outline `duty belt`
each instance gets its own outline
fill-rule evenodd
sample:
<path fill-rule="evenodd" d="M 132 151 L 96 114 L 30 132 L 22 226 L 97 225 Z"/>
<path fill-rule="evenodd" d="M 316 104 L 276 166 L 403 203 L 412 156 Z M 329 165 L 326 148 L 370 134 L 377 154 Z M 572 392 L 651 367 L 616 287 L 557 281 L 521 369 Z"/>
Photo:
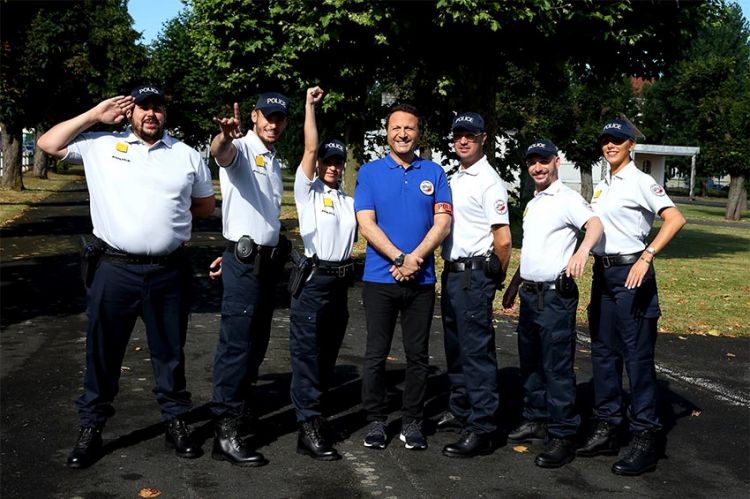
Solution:
<path fill-rule="evenodd" d="M 555 290 L 556 286 L 555 282 L 540 282 L 521 279 L 521 286 L 525 289 L 529 291 L 537 293 L 537 307 L 538 311 L 542 311 L 544 308 L 544 295 L 545 291 L 550 290 Z"/>
<path fill-rule="evenodd" d="M 601 255 L 603 256 L 594 255 L 595 264 L 603 266 L 605 268 L 616 266 L 630 265 L 636 262 L 641 256 L 641 252 L 624 255 Z"/>
<path fill-rule="evenodd" d="M 253 242 L 253 246 L 252 253 L 254 254 L 257 252 L 264 256 L 273 256 L 274 252 L 277 248 L 277 246 L 258 245 L 257 243 Z M 226 248 L 230 252 L 234 253 L 237 243 L 233 241 L 227 241 Z"/>
<path fill-rule="evenodd" d="M 352 260 L 348 260 L 343 262 L 334 262 L 317 260 L 313 269 L 312 274 L 315 275 L 332 276 L 340 278 L 344 278 L 353 274 L 354 268 L 354 264 Z"/>
<path fill-rule="evenodd" d="M 103 258 L 124 263 L 137 264 L 146 264 L 165 265 L 173 262 L 183 255 L 184 246 L 180 246 L 172 252 L 166 255 L 140 255 L 123 252 L 110 246 L 100 239 L 99 241 L 100 246 L 103 250 Z"/>
<path fill-rule="evenodd" d="M 475 257 L 467 257 L 452 261 L 445 261 L 444 268 L 447 272 L 463 272 L 467 270 L 477 270 L 484 269 L 485 261 L 485 256 L 477 256 Z"/>

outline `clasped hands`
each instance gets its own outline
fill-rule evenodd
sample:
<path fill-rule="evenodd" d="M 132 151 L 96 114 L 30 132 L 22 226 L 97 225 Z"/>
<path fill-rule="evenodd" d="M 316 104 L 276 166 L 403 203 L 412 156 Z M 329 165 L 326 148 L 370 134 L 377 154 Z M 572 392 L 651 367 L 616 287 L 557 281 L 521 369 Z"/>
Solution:
<path fill-rule="evenodd" d="M 413 254 L 410 253 L 405 255 L 404 262 L 400 267 L 393 265 L 389 269 L 391 274 L 396 281 L 401 282 L 409 281 L 415 279 L 420 269 L 421 264 L 424 262 L 424 259 Z"/>

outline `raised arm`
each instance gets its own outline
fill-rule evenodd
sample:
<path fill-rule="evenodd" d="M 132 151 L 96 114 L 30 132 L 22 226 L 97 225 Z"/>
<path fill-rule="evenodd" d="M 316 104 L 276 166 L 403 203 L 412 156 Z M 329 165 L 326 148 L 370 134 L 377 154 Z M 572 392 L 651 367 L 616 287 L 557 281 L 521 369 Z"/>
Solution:
<path fill-rule="evenodd" d="M 304 174 L 309 180 L 313 180 L 315 172 L 316 158 L 316 154 L 319 140 L 315 113 L 315 108 L 318 103 L 321 102 L 325 94 L 323 90 L 318 86 L 307 89 L 306 95 L 304 130 L 304 150 L 302 160 L 300 166 Z"/>
<path fill-rule="evenodd" d="M 60 123 L 51 128 L 38 139 L 37 144 L 39 148 L 49 155 L 58 159 L 64 158 L 67 153 L 67 146 L 80 134 L 97 123 L 112 124 L 120 123 L 132 110 L 134 106 L 134 97 L 121 95 L 103 101 L 91 109 L 69 120 Z"/>
<path fill-rule="evenodd" d="M 235 102 L 233 107 L 234 117 L 224 118 L 213 117 L 213 122 L 220 126 L 221 131 L 212 141 L 210 151 L 214 157 L 218 165 L 222 167 L 230 165 L 234 160 L 236 153 L 236 149 L 232 142 L 236 138 L 240 138 L 244 135 L 241 130 L 241 125 L 239 109 L 239 105 Z"/>

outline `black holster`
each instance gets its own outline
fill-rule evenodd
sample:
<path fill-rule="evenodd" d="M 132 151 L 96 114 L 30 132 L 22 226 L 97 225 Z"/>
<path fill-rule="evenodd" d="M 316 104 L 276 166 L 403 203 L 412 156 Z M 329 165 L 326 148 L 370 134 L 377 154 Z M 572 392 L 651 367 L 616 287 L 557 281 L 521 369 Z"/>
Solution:
<path fill-rule="evenodd" d="M 503 269 L 500 261 L 496 254 L 492 251 L 489 251 L 484 260 L 484 268 L 485 274 L 495 282 L 495 286 L 498 291 L 504 288 L 504 281 L 506 277 L 506 273 Z"/>
<path fill-rule="evenodd" d="M 104 249 L 97 238 L 89 238 L 86 236 L 81 236 L 80 240 L 81 250 L 81 277 L 86 288 L 90 288 L 94 278 L 100 259 L 104 253 Z"/>
<path fill-rule="evenodd" d="M 578 296 L 578 290 L 577 285 L 573 277 L 566 275 L 566 271 L 564 269 L 557 277 L 555 280 L 555 288 L 557 292 L 561 297 L 566 298 L 573 298 Z"/>
<path fill-rule="evenodd" d="M 298 252 L 294 249 L 291 249 L 290 255 L 294 265 L 290 274 L 290 277 L 288 285 L 288 291 L 293 298 L 298 298 L 314 267 L 314 262 L 312 258 L 308 258 Z"/>

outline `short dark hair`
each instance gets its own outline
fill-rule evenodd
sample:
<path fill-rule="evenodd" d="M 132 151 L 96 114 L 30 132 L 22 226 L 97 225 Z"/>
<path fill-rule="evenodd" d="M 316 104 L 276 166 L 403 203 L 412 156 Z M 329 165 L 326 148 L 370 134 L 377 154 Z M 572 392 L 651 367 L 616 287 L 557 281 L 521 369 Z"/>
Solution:
<path fill-rule="evenodd" d="M 422 130 L 422 119 L 416 106 L 406 103 L 396 103 L 391 106 L 386 117 L 386 129 L 388 128 L 389 122 L 391 115 L 397 112 L 403 112 L 408 113 L 413 115 L 417 118 L 419 130 Z"/>

